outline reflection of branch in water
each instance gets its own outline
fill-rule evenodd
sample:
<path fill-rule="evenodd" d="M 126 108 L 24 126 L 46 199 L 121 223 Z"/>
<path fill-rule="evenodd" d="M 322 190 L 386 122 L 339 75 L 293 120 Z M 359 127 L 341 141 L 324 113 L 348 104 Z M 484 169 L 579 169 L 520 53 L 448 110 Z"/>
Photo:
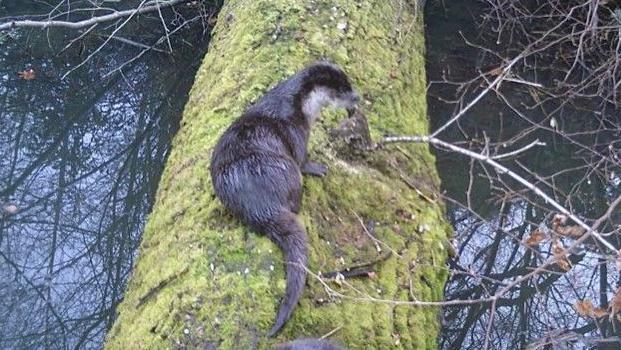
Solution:
<path fill-rule="evenodd" d="M 66 142 L 67 137 L 72 130 L 71 126 L 78 122 L 88 113 L 90 113 L 92 108 L 105 92 L 110 91 L 119 81 L 121 77 L 116 77 L 107 81 L 106 84 L 98 87 L 93 94 L 91 99 L 82 101 L 82 109 L 77 111 L 68 118 L 65 119 L 63 124 L 59 129 L 61 131 L 46 148 L 43 152 L 39 153 L 36 158 L 31 161 L 29 165 L 24 168 L 14 181 L 7 184 L 6 188 L 0 190 L 0 198 L 6 198 L 12 196 L 17 189 L 43 164 L 46 164 L 54 153 L 58 151 L 58 147 L 65 141 Z M 12 167 L 15 167 L 17 159 L 16 157 L 13 161 Z"/>
<path fill-rule="evenodd" d="M 124 72 L 133 85 L 131 92 L 119 85 L 124 76 L 116 75 L 110 79 L 101 79 L 109 68 L 94 60 L 85 64 L 83 71 L 60 83 L 56 74 L 80 57 L 76 55 L 55 56 L 55 48 L 48 48 L 43 34 L 40 57 L 30 58 L 32 42 L 19 42 L 15 36 L 6 39 L 7 56 L 0 57 L 0 77 L 11 75 L 25 64 L 20 49 L 37 71 L 39 80 L 26 86 L 19 79 L 0 80 L 0 155 L 0 190 L 8 198 L 0 197 L 0 252 L 14 264 L 5 263 L 1 255 L 0 281 L 5 276 L 10 288 L 0 288 L 0 299 L 6 301 L 0 308 L 0 348 L 22 348 L 53 347 L 82 348 L 100 347 L 106 330 L 115 317 L 114 308 L 121 298 L 140 236 L 170 144 L 170 137 L 177 129 L 177 122 L 196 68 L 196 52 L 206 49 L 206 41 L 192 41 L 192 45 L 180 45 L 180 35 L 171 38 L 179 51 L 172 54 L 178 64 L 170 65 L 170 58 L 159 55 L 144 55 L 127 66 Z M 106 46 L 100 54 L 115 62 L 122 62 L 136 54 L 136 50 L 125 45 Z M 51 45 L 63 47 L 66 31 L 51 32 Z M 200 37 L 203 28 L 184 26 L 192 30 L 192 37 Z M 142 28 L 156 27 L 154 21 L 147 18 Z M 160 32 L 161 23 L 151 32 Z"/>
<path fill-rule="evenodd" d="M 37 285 L 32 282 L 14 262 L 10 259 L 0 250 L 0 255 L 16 272 L 19 275 L 25 280 L 27 284 L 31 286 L 33 290 L 37 293 L 42 300 L 43 300 L 46 307 L 52 314 L 63 330 L 63 334 L 68 330 L 63 320 L 56 311 L 53 306 L 50 299 L 41 291 Z"/>

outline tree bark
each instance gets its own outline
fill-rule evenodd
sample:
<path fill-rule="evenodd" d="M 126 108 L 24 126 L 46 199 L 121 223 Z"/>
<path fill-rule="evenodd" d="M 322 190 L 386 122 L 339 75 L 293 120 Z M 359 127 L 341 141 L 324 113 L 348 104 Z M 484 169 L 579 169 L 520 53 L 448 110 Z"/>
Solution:
<path fill-rule="evenodd" d="M 321 336 L 338 328 L 330 339 L 352 349 L 436 349 L 438 328 L 438 309 L 331 297 L 317 278 L 309 276 L 305 293 L 292 318 L 275 340 L 264 337 L 273 322 L 285 285 L 281 251 L 264 236 L 252 232 L 229 214 L 214 196 L 208 168 L 213 145 L 226 127 L 269 88 L 315 59 L 328 58 L 342 66 L 364 97 L 363 109 L 369 120 L 371 135 L 376 138 L 389 134 L 427 134 L 423 28 L 415 1 L 338 0 L 334 1 L 229 0 L 221 10 L 210 47 L 197 76 L 159 186 L 157 198 L 147 224 L 137 260 L 123 301 L 118 307 L 119 316 L 107 337 L 108 349 L 166 348 L 265 349 L 294 338 Z M 434 159 L 426 145 L 391 146 L 372 152 L 353 152 L 328 133 L 346 113 L 327 110 L 311 132 L 310 156 L 330 166 L 325 178 L 305 177 L 301 219 L 308 232 L 310 248 L 310 272 L 333 271 L 373 261 L 374 276 L 346 279 L 346 283 L 375 298 L 394 300 L 440 300 L 446 278 L 444 241 L 450 230 L 443 216 L 443 208 L 434 195 L 439 184 Z M 361 297 L 348 286 L 327 282 L 333 289 L 353 297 Z M 386 259 L 378 259 L 391 249 L 395 252 Z M 371 235 L 384 243 L 379 245 Z"/>

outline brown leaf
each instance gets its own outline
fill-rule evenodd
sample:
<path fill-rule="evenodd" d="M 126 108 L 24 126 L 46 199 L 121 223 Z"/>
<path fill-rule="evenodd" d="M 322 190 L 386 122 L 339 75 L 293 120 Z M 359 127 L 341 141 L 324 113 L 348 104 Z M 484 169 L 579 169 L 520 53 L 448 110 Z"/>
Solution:
<path fill-rule="evenodd" d="M 545 237 L 544 231 L 539 228 L 532 232 L 530 236 L 525 237 L 524 241 L 523 239 L 524 244 L 525 244 L 530 247 L 534 247 L 538 245 Z"/>
<path fill-rule="evenodd" d="M 595 308 L 593 311 L 593 317 L 598 318 L 607 317 L 608 315 L 608 311 L 602 308 Z"/>
<path fill-rule="evenodd" d="M 26 70 L 18 72 L 18 75 L 21 79 L 26 80 L 32 80 L 36 79 L 36 73 L 33 68 Z"/>
<path fill-rule="evenodd" d="M 496 76 L 501 74 L 503 72 L 503 68 L 501 67 L 497 67 L 495 68 L 490 70 L 486 73 L 492 76 Z"/>
<path fill-rule="evenodd" d="M 554 239 L 551 246 L 552 252 L 556 260 L 556 264 L 564 271 L 569 271 L 572 267 L 570 260 L 566 256 L 566 251 L 562 243 L 559 239 Z"/>
<path fill-rule="evenodd" d="M 564 214 L 555 214 L 552 221 L 553 226 L 560 225 L 565 225 L 568 219 L 568 217 Z"/>
<path fill-rule="evenodd" d="M 580 316 L 587 317 L 593 317 L 594 311 L 594 307 L 591 301 L 589 300 L 580 300 L 582 301 L 577 301 L 573 306 L 576 311 Z"/>
<path fill-rule="evenodd" d="M 563 245 L 561 241 L 557 239 L 555 239 L 552 244 L 552 251 L 555 256 L 561 255 L 565 255 L 565 250 Z"/>
<path fill-rule="evenodd" d="M 561 235 L 572 238 L 576 238 L 575 239 L 579 238 L 583 235 L 585 231 L 582 227 L 575 225 L 571 226 L 560 226 L 556 227 L 555 231 Z"/>
<path fill-rule="evenodd" d="M 571 262 L 565 257 L 561 257 L 556 263 L 561 269 L 567 272 L 567 271 L 571 270 L 572 266 Z"/>
<path fill-rule="evenodd" d="M 616 291 L 610 305 L 611 310 L 611 314 L 617 314 L 621 309 L 621 287 L 619 287 Z"/>

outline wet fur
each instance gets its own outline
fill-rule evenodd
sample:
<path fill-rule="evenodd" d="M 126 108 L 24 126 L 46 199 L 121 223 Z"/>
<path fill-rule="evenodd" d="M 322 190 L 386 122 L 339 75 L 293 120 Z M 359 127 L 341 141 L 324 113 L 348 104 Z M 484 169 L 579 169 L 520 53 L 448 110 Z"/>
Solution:
<path fill-rule="evenodd" d="M 282 249 L 286 266 L 287 286 L 274 325 L 267 335 L 273 336 L 284 326 L 296 306 L 304 288 L 308 258 L 307 235 L 297 217 L 300 207 L 302 192 L 302 173 L 325 175 L 325 166 L 307 160 L 307 143 L 312 123 L 319 115 L 322 107 L 328 104 L 353 110 L 359 98 L 352 88 L 347 77 L 340 68 L 329 62 L 317 62 L 304 69 L 267 92 L 256 104 L 251 107 L 225 131 L 215 147 L 210 168 L 212 180 L 216 194 L 226 207 L 253 229 L 266 235 Z"/>
<path fill-rule="evenodd" d="M 279 346 L 274 350 L 346 350 L 341 347 L 324 340 L 304 339 L 293 341 Z"/>

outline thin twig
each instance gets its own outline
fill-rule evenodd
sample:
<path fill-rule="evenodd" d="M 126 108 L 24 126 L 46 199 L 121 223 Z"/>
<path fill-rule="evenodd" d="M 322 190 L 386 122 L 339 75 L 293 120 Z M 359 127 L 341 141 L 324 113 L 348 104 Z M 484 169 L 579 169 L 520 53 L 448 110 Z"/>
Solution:
<path fill-rule="evenodd" d="M 496 160 L 505 158 L 513 156 L 522 153 L 531 148 L 537 146 L 546 146 L 546 143 L 544 142 L 539 141 L 539 139 L 536 139 L 536 140 L 523 147 L 518 149 L 511 152 L 493 156 L 492 159 Z"/>
<path fill-rule="evenodd" d="M 99 23 L 111 21 L 125 17 L 137 15 L 166 8 L 178 4 L 191 1 L 189 0 L 169 0 L 171 1 L 156 2 L 156 4 L 145 6 L 141 8 L 114 12 L 110 14 L 89 18 L 91 19 L 74 22 L 68 21 L 44 20 L 24 20 L 12 21 L 0 24 L 0 30 L 6 30 L 19 27 L 40 28 L 44 29 L 54 27 L 61 27 L 73 29 L 78 29 L 91 26 Z"/>
<path fill-rule="evenodd" d="M 434 137 L 446 129 L 455 122 L 469 110 L 475 105 L 485 96 L 492 90 L 496 88 L 505 78 L 509 73 L 512 67 L 524 57 L 522 53 L 511 60 L 506 66 L 502 68 L 501 73 L 493 80 L 489 86 L 482 91 L 472 100 L 454 116 L 448 121 L 431 134 L 430 137 Z"/>
<path fill-rule="evenodd" d="M 337 327 L 329 332 L 325 334 L 318 339 L 323 340 L 329 337 L 334 334 L 338 331 L 344 327 L 341 325 Z"/>
<path fill-rule="evenodd" d="M 151 50 L 162 53 L 170 53 L 170 52 L 151 46 L 144 44 L 125 38 L 118 36 L 113 36 L 112 39 L 126 44 L 148 50 Z M 102 35 L 97 35 L 100 37 L 104 38 L 108 38 Z"/>
<path fill-rule="evenodd" d="M 377 249 L 379 253 L 381 250 L 379 247 L 380 244 L 387 248 L 391 253 L 400 258 L 403 258 L 400 254 L 387 244 L 378 239 L 371 234 L 368 230 L 366 226 L 363 221 L 357 213 L 353 212 L 354 215 L 358 220 L 364 231 L 372 240 L 376 245 L 376 249 Z"/>
<path fill-rule="evenodd" d="M 599 233 L 581 219 L 536 186 L 518 174 L 512 171 L 503 165 L 495 161 L 492 157 L 474 152 L 441 140 L 431 136 L 398 136 L 394 137 L 386 137 L 378 144 L 384 144 L 400 142 L 430 143 L 473 158 L 483 162 L 493 167 L 501 174 L 506 174 L 532 191 L 546 202 L 552 205 L 555 209 L 571 218 L 573 221 L 586 230 L 585 235 L 591 235 L 610 250 L 616 253 L 618 250 Z"/>

